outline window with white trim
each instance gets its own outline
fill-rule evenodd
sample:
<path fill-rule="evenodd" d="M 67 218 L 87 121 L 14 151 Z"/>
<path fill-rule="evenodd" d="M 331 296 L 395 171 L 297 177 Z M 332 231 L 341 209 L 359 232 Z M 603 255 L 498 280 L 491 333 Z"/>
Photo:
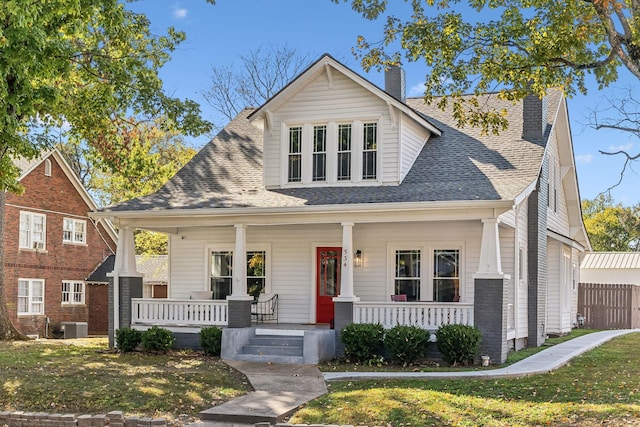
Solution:
<path fill-rule="evenodd" d="M 45 215 L 32 212 L 22 211 L 20 213 L 19 236 L 19 247 L 23 249 L 35 249 L 44 250 L 46 247 L 46 217 Z"/>
<path fill-rule="evenodd" d="M 18 281 L 18 290 L 17 313 L 19 315 L 44 315 L 44 279 L 28 279 L 20 278 Z"/>
<path fill-rule="evenodd" d="M 210 260 L 210 284 L 213 294 L 212 299 L 224 299 L 232 293 L 233 267 L 233 251 L 217 250 L 212 250 Z M 247 294 L 252 295 L 255 299 L 261 293 L 266 292 L 267 282 L 267 250 L 250 250 L 246 252 L 246 258 Z"/>
<path fill-rule="evenodd" d="M 347 181 L 351 180 L 351 168 L 352 124 L 338 124 L 338 138 L 337 161 L 338 170 L 337 175 L 337 181 Z"/>
<path fill-rule="evenodd" d="M 313 131 L 313 160 L 312 181 L 326 181 L 327 177 L 326 174 L 327 166 L 326 162 L 327 140 L 327 125 L 315 125 Z"/>
<path fill-rule="evenodd" d="M 299 127 L 293 127 L 289 129 L 288 150 L 288 182 L 301 182 L 302 176 L 302 127 L 298 126 Z"/>
<path fill-rule="evenodd" d="M 82 220 L 67 218 L 63 218 L 63 243 L 71 243 L 82 244 L 86 243 L 86 221 Z"/>
<path fill-rule="evenodd" d="M 81 281 L 62 281 L 62 304 L 65 305 L 70 304 L 68 305 L 74 304 L 78 305 L 85 304 L 85 283 Z"/>
<path fill-rule="evenodd" d="M 440 302 L 456 302 L 460 300 L 460 249 L 435 249 L 433 253 L 433 300 Z"/>
<path fill-rule="evenodd" d="M 559 179 L 558 164 L 556 159 L 554 155 L 549 154 L 548 159 L 548 163 L 547 202 L 547 207 L 551 209 L 554 213 L 558 211 L 558 197 Z"/>
<path fill-rule="evenodd" d="M 362 180 L 375 180 L 377 177 L 377 123 L 364 123 L 363 128 L 363 158 L 362 167 L 363 165 L 362 176 Z"/>
<path fill-rule="evenodd" d="M 406 295 L 408 301 L 413 301 L 420 300 L 421 276 L 421 251 L 416 249 L 395 250 L 394 287 L 394 294 L 399 295 Z"/>

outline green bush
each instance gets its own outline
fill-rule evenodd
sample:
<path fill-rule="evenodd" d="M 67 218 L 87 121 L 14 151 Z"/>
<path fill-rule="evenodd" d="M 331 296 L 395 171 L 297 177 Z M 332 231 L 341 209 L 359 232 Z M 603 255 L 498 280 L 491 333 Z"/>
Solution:
<path fill-rule="evenodd" d="M 124 352 L 129 352 L 135 350 L 141 341 L 141 332 L 137 330 L 129 328 L 121 328 L 116 331 L 116 345 L 119 351 Z"/>
<path fill-rule="evenodd" d="M 376 352 L 380 349 L 384 336 L 384 327 L 380 324 L 358 324 L 352 323 L 343 328 L 341 334 L 341 341 L 345 347 L 345 355 L 350 359 L 360 362 L 366 362 L 372 359 L 376 356 Z"/>
<path fill-rule="evenodd" d="M 172 348 L 175 339 L 172 332 L 166 329 L 154 326 L 142 333 L 142 346 L 145 351 L 165 352 Z"/>
<path fill-rule="evenodd" d="M 430 338 L 430 332 L 417 326 L 407 326 L 399 325 L 385 332 L 384 344 L 387 349 L 393 358 L 403 363 L 404 366 L 414 362 L 424 356 L 427 344 Z"/>
<path fill-rule="evenodd" d="M 478 328 L 466 325 L 454 324 L 440 326 L 436 332 L 437 345 L 443 357 L 444 361 L 452 365 L 461 364 L 465 365 L 473 363 L 481 342 L 481 334 Z"/>
<path fill-rule="evenodd" d="M 200 344 L 203 349 L 205 353 L 216 356 L 220 355 L 221 351 L 222 329 L 215 326 L 205 327 L 201 329 L 199 334 L 200 338 Z"/>

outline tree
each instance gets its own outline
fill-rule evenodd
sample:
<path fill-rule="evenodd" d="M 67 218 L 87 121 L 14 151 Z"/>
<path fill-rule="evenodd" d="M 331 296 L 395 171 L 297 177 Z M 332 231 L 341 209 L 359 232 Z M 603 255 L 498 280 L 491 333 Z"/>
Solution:
<path fill-rule="evenodd" d="M 244 107 L 259 106 L 274 95 L 311 62 L 309 55 L 301 55 L 293 48 L 270 45 L 266 48 L 262 46 L 240 56 L 240 66 L 236 68 L 233 64 L 216 66 L 212 67 L 211 87 L 202 93 L 210 105 L 228 121 L 232 120 Z"/>
<path fill-rule="evenodd" d="M 118 139 L 127 142 L 121 146 L 115 147 L 109 152 L 110 161 L 98 152 L 95 147 L 88 146 L 84 141 L 70 140 L 60 146 L 65 158 L 82 180 L 87 189 L 101 206 L 109 205 L 153 193 L 163 185 L 196 154 L 196 150 L 186 145 L 182 136 L 174 131 L 162 131 L 161 118 L 153 123 L 133 123 L 120 129 L 122 136 Z M 153 255 L 168 253 L 167 237 L 165 234 L 139 230 L 135 235 L 137 253 Z"/>
<path fill-rule="evenodd" d="M 600 194 L 594 200 L 583 199 L 582 206 L 584 223 L 593 249 L 597 251 L 640 251 L 640 204 L 630 207 L 625 207 L 620 204 L 614 204 L 613 200 L 610 195 Z"/>
<path fill-rule="evenodd" d="M 640 138 L 640 99 L 635 94 L 632 88 L 628 88 L 624 93 L 619 93 L 613 96 L 605 96 L 605 100 L 608 105 L 604 110 L 595 110 L 591 113 L 590 122 L 591 126 L 597 129 L 611 129 L 628 133 Z M 640 159 L 640 152 L 632 153 L 629 149 L 622 148 L 608 151 L 599 150 L 601 154 L 611 156 L 622 156 L 625 160 L 617 182 L 604 191 L 605 193 L 611 190 L 615 187 L 621 184 L 627 170 L 631 167 L 631 163 Z"/>
<path fill-rule="evenodd" d="M 411 6 L 410 18 L 404 20 L 392 15 L 386 17 L 383 40 L 372 44 L 363 37 L 358 38 L 356 50 L 364 69 L 384 67 L 403 62 L 423 61 L 428 68 L 425 78 L 425 102 L 430 103 L 437 99 L 441 109 L 451 102 L 459 127 L 467 124 L 480 126 L 484 132 L 499 132 L 508 126 L 503 111 L 488 111 L 478 101 L 477 94 L 496 91 L 499 99 L 519 100 L 532 92 L 542 97 L 549 87 L 562 87 L 568 95 L 586 92 L 586 76 L 593 75 L 600 88 L 607 86 L 618 78 L 618 68 L 623 67 L 640 80 L 640 2 L 636 0 L 502 0 L 496 1 L 476 0 L 404 1 Z M 386 13 L 388 0 L 332 0 L 336 3 L 347 2 L 367 19 L 374 20 Z M 427 9 L 438 11 L 432 16 L 426 13 Z M 464 8 L 467 21 L 459 11 Z M 461 97 L 465 93 L 473 93 L 471 97 Z"/>
<path fill-rule="evenodd" d="M 150 32 L 148 19 L 143 15 L 129 11 L 120 0 L 54 0 L 40 1 L 4 0 L 0 12 L 0 213 L 4 222 L 5 190 L 20 192 L 19 171 L 13 163 L 14 158 L 32 158 L 55 141 L 51 135 L 52 128 L 66 128 L 69 136 L 85 140 L 103 155 L 108 154 L 110 149 L 125 144 L 119 129 L 128 122 L 132 113 L 138 121 L 164 115 L 166 129 L 176 129 L 188 135 L 198 135 L 208 131 L 212 125 L 200 118 L 199 106 L 193 101 L 173 98 L 164 94 L 158 72 L 185 35 L 170 28 L 166 36 L 155 36 Z M 0 339 L 9 339 L 21 336 L 11 324 L 7 314 L 5 297 L 3 235 L 4 226 L 0 222 Z M 106 155 L 108 164 L 116 160 Z"/>

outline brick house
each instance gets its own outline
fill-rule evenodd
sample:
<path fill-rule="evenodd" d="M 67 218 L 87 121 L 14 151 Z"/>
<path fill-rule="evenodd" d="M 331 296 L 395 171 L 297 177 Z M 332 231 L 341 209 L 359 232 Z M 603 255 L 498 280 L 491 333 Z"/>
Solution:
<path fill-rule="evenodd" d="M 10 318 L 16 327 L 23 333 L 34 336 L 52 336 L 62 322 L 89 322 L 89 333 L 96 333 L 96 325 L 89 321 L 89 312 L 101 305 L 107 306 L 107 300 L 95 293 L 93 287 L 86 284 L 86 278 L 108 256 L 115 253 L 117 237 L 109 221 L 89 219 L 87 212 L 95 209 L 96 205 L 58 150 L 54 149 L 40 158 L 29 161 L 20 160 L 15 163 L 23 170 L 19 180 L 25 189 L 23 195 L 7 194 L 5 217 L 5 290 Z"/>

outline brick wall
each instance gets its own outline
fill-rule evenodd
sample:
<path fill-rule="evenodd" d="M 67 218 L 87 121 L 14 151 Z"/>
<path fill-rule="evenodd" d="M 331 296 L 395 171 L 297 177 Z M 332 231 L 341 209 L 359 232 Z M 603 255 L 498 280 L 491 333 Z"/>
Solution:
<path fill-rule="evenodd" d="M 24 333 L 44 336 L 46 318 L 50 318 L 51 324 L 49 330 L 63 321 L 88 321 L 88 313 L 91 302 L 85 288 L 85 305 L 62 305 L 61 284 L 63 280 L 83 281 L 107 255 L 114 253 L 116 246 L 102 226 L 95 226 L 86 214 L 90 209 L 57 162 L 54 156 L 50 156 L 52 167 L 51 176 L 44 176 L 44 161 L 20 181 L 25 188 L 23 195 L 8 194 L 5 218 L 5 285 L 9 314 L 16 327 Z M 44 316 L 17 316 L 17 295 L 19 278 L 32 279 L 45 279 L 45 293 Z M 28 211 L 46 215 L 46 249 L 41 251 L 19 249 L 19 221 L 20 211 Z M 71 215 L 76 219 L 86 219 L 86 245 L 62 244 L 63 218 Z"/>
<path fill-rule="evenodd" d="M 116 427 L 163 427 L 167 425 L 167 420 L 160 418 L 151 418 L 125 417 L 121 411 L 112 411 L 107 414 L 95 415 L 57 414 L 40 413 L 16 411 L 17 412 L 2 411 L 0 414 L 0 426 L 17 427 L 23 427 L 27 426 L 32 427 L 97 427 L 107 426 Z"/>

